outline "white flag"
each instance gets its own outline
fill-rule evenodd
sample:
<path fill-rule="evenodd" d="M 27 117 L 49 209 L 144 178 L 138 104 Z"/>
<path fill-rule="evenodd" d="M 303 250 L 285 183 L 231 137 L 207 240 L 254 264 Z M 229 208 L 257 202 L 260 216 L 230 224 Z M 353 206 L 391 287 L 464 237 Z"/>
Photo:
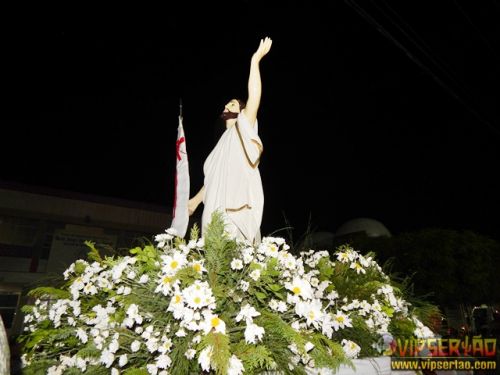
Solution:
<path fill-rule="evenodd" d="M 176 164 L 175 187 L 173 209 L 173 218 L 171 227 L 175 229 L 178 237 L 184 237 L 189 223 L 188 203 L 190 191 L 190 185 L 189 168 L 184 131 L 182 121 L 182 116 L 179 116 L 178 134 L 176 144 Z"/>

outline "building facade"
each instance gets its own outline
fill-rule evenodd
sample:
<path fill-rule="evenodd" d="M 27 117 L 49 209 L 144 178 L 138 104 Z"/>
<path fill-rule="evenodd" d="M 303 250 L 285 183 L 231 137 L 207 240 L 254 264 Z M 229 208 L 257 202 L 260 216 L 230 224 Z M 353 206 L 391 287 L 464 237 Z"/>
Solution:
<path fill-rule="evenodd" d="M 89 250 L 84 241 L 92 241 L 103 254 L 122 254 L 132 247 L 153 240 L 155 234 L 163 232 L 171 223 L 171 209 L 166 207 L 50 189 L 39 188 L 9 183 L 0 183 L 0 313 L 9 336 L 14 336 L 20 333 L 22 326 L 22 319 L 19 309 L 26 301 L 26 292 L 39 284 L 47 285 L 52 280 L 61 276 L 63 271 L 75 260 L 86 257 Z"/>

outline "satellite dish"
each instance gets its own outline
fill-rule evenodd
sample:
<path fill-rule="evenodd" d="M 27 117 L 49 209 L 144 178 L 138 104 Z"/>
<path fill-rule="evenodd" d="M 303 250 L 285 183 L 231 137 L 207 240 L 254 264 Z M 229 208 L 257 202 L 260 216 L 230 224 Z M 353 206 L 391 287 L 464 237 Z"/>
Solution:
<path fill-rule="evenodd" d="M 358 218 L 347 221 L 339 227 L 335 233 L 335 237 L 339 237 L 352 234 L 363 234 L 369 237 L 375 238 L 378 237 L 391 237 L 390 231 L 380 222 L 374 219 L 368 218 Z"/>

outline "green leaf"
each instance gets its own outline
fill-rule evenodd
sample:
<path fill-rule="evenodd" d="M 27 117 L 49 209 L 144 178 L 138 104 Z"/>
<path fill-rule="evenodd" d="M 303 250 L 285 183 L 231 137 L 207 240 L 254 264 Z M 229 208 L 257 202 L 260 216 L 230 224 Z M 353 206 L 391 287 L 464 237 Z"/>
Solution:
<path fill-rule="evenodd" d="M 259 301 L 264 302 L 265 302 L 265 301 L 267 297 L 267 295 L 266 294 L 262 292 L 257 291 L 256 290 L 255 295 Z"/>
<path fill-rule="evenodd" d="M 276 284 L 272 284 L 268 285 L 268 287 L 271 291 L 276 292 L 277 292 L 283 289 L 284 288 L 280 285 Z"/>
<path fill-rule="evenodd" d="M 319 269 L 320 273 L 320 278 L 321 280 L 325 280 L 330 279 L 334 272 L 331 262 L 329 258 L 321 258 L 318 263 L 317 268 Z"/>
<path fill-rule="evenodd" d="M 143 250 L 139 247 L 136 247 L 131 249 L 128 251 L 132 254 L 137 254 L 141 252 Z"/>
<path fill-rule="evenodd" d="M 394 312 L 394 309 L 391 307 L 384 305 L 382 307 L 382 311 L 383 311 L 390 317 L 392 317 Z"/>
<path fill-rule="evenodd" d="M 87 264 L 84 262 L 80 260 L 78 260 L 73 264 L 75 265 L 74 270 L 75 268 L 75 274 L 80 275 L 84 272 L 87 267 Z"/>

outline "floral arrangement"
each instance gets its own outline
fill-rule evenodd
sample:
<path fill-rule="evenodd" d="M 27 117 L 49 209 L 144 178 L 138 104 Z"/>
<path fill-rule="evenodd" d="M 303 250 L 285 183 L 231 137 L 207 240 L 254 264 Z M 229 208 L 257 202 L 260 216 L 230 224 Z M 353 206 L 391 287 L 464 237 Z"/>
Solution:
<path fill-rule="evenodd" d="M 348 246 L 341 246 L 332 256 L 326 251 L 307 251 L 294 256 L 283 238 L 265 237 L 257 247 L 230 239 L 225 231 L 222 216 L 215 214 L 204 238 L 199 238 L 199 230 L 194 226 L 189 241 L 178 238 L 170 229 L 155 238 L 156 246 L 152 244 L 131 249 L 129 255 L 102 258 L 93 243 L 89 243 L 89 261 L 77 260 L 64 273 L 64 282 L 58 287 L 39 287 L 29 293 L 36 298 L 35 304 L 25 306 L 25 333 L 22 338 L 24 374 L 99 374 L 150 375 L 209 373 L 236 375 L 273 371 L 285 374 L 304 374 L 314 368 L 338 369 L 341 364 L 349 364 L 352 358 L 383 355 L 388 336 L 426 336 L 428 330 L 415 315 L 415 308 L 404 299 L 402 293 L 371 257 L 360 254 Z"/>

